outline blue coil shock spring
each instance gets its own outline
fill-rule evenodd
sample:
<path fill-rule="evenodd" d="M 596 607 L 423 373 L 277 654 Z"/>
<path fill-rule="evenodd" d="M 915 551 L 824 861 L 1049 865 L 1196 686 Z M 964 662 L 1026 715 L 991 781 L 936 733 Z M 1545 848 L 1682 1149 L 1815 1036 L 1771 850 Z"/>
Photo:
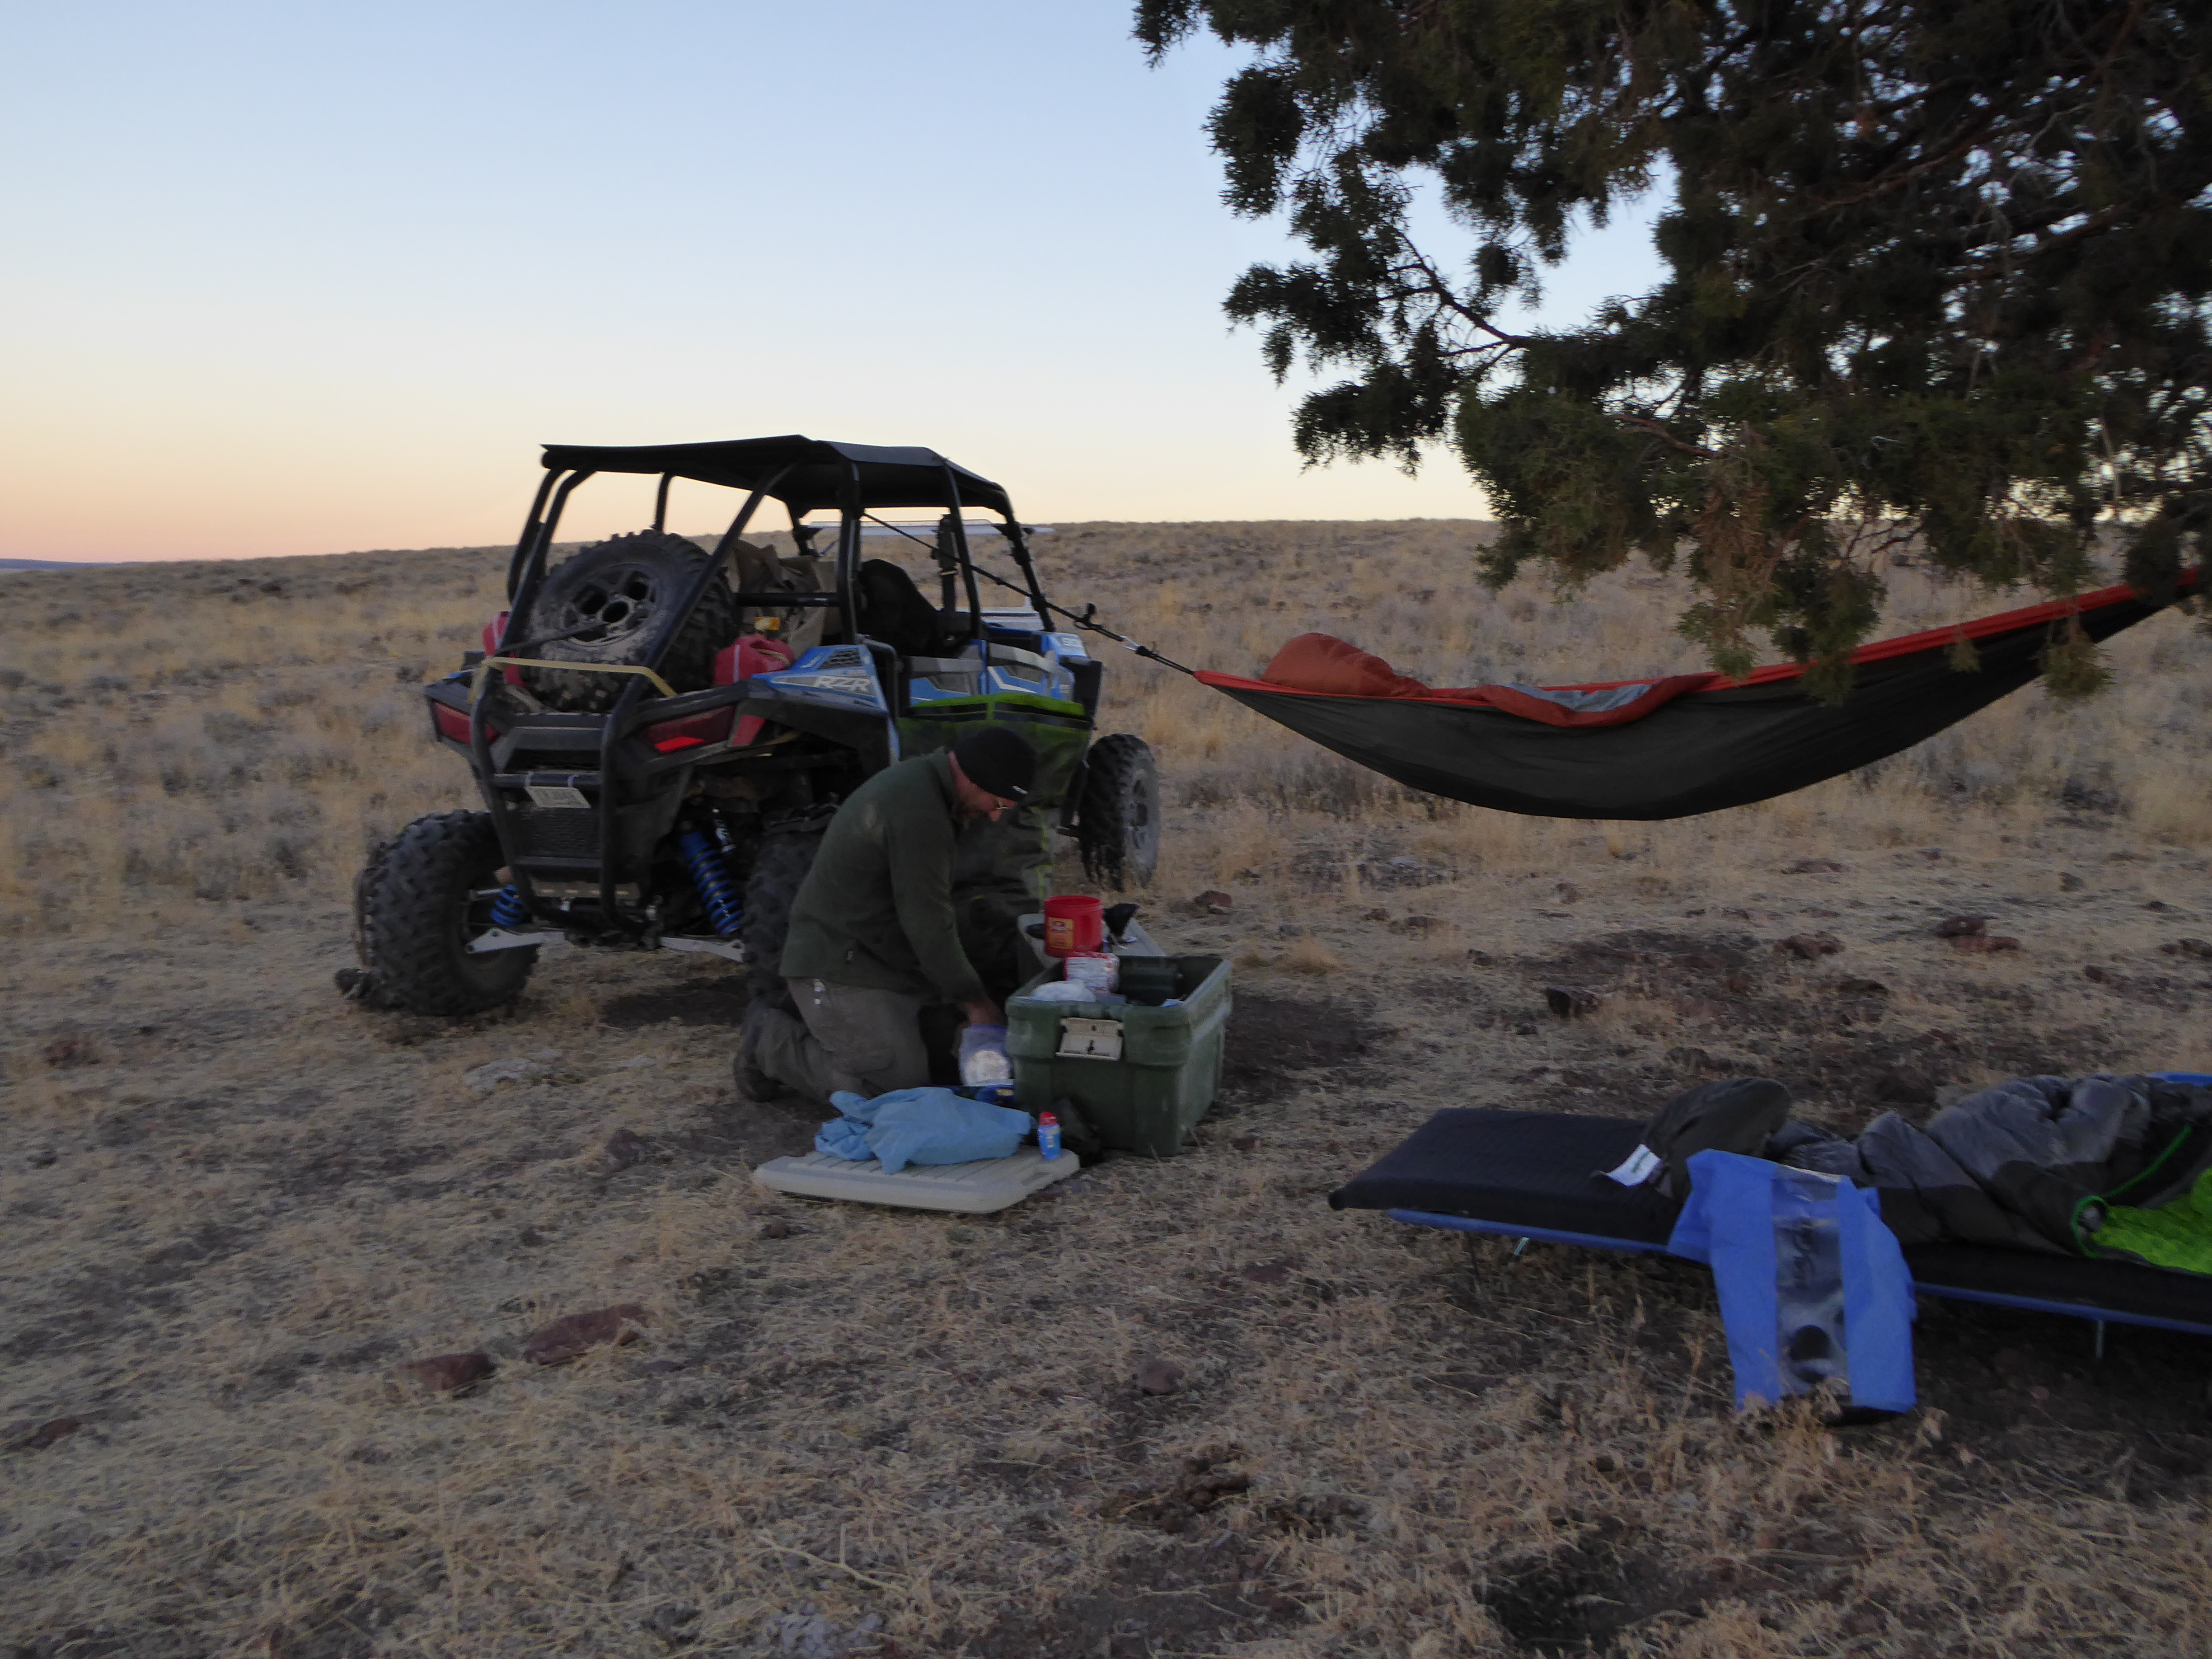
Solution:
<path fill-rule="evenodd" d="M 744 915 L 737 890 L 718 848 L 706 833 L 694 829 L 681 835 L 678 844 L 688 871 L 708 909 L 717 934 L 728 939 L 738 932 Z"/>
<path fill-rule="evenodd" d="M 531 925 L 532 919 L 513 884 L 502 886 L 495 898 L 490 917 L 494 927 L 508 932 L 523 931 Z"/>

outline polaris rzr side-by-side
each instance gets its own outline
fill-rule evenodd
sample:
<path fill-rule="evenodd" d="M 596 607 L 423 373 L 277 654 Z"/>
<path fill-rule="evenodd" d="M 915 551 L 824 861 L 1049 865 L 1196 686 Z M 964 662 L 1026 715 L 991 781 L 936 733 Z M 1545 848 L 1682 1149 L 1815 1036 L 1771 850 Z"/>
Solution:
<path fill-rule="evenodd" d="M 1037 908 L 1054 832 L 1074 836 L 1093 876 L 1114 886 L 1149 880 L 1158 858 L 1158 783 L 1147 745 L 1127 733 L 1093 738 L 1102 669 L 1077 632 L 1056 629 L 1021 525 L 1004 489 L 924 448 L 866 447 L 792 437 L 640 447 L 548 447 L 542 482 L 507 573 L 507 605 L 459 670 L 425 687 L 434 738 L 469 763 L 485 809 L 423 817 L 374 850 L 355 884 L 355 937 L 362 967 L 340 976 L 349 994 L 373 1005 L 441 1016 L 483 1012 L 516 997 L 546 943 L 706 952 L 745 964 L 757 988 L 774 986 L 792 903 L 830 814 L 860 781 L 899 758 L 947 746 L 981 724 L 1018 725 L 1039 754 L 1038 783 L 1023 807 L 963 831 L 953 895 L 970 957 L 1000 995 L 1021 977 L 1018 915 Z M 573 492 L 597 473 L 659 476 L 653 527 L 595 543 L 549 565 L 556 526 Z M 665 529 L 670 483 L 680 478 L 742 492 L 733 520 L 714 551 Z M 789 553 L 744 539 L 763 505 L 773 500 L 789 514 Z M 899 562 L 864 553 L 871 540 L 925 550 L 934 599 Z M 980 561 L 970 536 L 1001 538 L 1008 574 Z M 935 519 L 904 527 L 882 515 L 919 509 Z M 1012 591 L 1010 604 L 987 605 L 981 582 Z"/>

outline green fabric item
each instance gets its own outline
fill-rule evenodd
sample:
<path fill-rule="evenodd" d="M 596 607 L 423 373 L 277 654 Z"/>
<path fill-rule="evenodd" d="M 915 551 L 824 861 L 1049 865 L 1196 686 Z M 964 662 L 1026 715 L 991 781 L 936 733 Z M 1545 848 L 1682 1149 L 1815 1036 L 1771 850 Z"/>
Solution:
<path fill-rule="evenodd" d="M 941 751 L 903 761 L 875 775 L 855 790 L 832 817 L 817 856 L 796 896 L 781 970 L 787 978 L 816 978 L 839 984 L 938 996 L 955 1004 L 983 998 L 984 983 L 961 945 L 952 895 L 954 860 L 960 830 L 949 757 Z"/>
<path fill-rule="evenodd" d="M 1038 752 L 1038 774 L 1026 804 L 1032 808 L 1051 808 L 1060 805 L 1091 738 L 1091 724 L 1078 704 L 1023 695 L 997 694 L 988 696 L 940 700 L 920 706 L 897 723 L 902 751 L 910 755 L 950 747 L 967 733 L 990 725 L 1009 726 L 1021 732 Z"/>
<path fill-rule="evenodd" d="M 2189 1192 L 2153 1210 L 2115 1205 L 2108 1206 L 2106 1224 L 2089 1241 L 2093 1253 L 2124 1252 L 2154 1265 L 2201 1273 L 2212 1273 L 2212 1169 L 2199 1176 Z"/>

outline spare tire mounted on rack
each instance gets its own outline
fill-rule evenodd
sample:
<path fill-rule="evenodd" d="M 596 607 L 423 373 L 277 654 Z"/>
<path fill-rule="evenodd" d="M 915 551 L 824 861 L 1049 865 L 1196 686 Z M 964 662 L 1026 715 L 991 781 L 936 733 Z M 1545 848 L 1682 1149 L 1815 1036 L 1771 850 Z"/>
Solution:
<path fill-rule="evenodd" d="M 528 613 L 508 631 L 527 659 L 588 664 L 645 664 L 663 639 L 673 637 L 656 671 L 679 694 L 711 685 L 714 658 L 736 632 L 736 605 L 723 573 L 714 573 L 689 612 L 678 612 L 712 556 L 687 538 L 653 530 L 622 535 L 582 548 L 549 573 Z M 632 676 L 527 666 L 521 671 L 526 686 L 551 708 L 571 713 L 601 712 L 611 708 Z"/>

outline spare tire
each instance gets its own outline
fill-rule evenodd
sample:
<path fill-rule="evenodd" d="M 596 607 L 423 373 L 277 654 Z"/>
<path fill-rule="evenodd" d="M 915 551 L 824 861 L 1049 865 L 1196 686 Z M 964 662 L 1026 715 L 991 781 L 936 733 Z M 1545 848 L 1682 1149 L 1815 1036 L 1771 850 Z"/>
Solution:
<path fill-rule="evenodd" d="M 713 683 L 714 660 L 736 632 L 736 605 L 724 574 L 716 570 L 687 613 L 677 613 L 712 557 L 688 538 L 649 530 L 613 537 L 580 550 L 550 571 L 526 618 L 508 630 L 518 645 L 563 635 L 520 653 L 545 661 L 645 665 L 666 639 L 656 672 L 678 693 L 705 689 Z M 564 713 L 594 713 L 610 708 L 633 676 L 527 666 L 520 671 L 527 688 L 549 706 Z"/>

